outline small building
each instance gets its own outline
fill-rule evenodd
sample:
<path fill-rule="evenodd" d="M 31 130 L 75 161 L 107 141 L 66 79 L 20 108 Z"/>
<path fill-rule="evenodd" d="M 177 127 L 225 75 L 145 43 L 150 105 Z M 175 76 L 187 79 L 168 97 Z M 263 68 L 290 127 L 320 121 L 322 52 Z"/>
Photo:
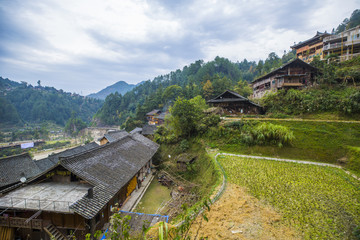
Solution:
<path fill-rule="evenodd" d="M 207 102 L 213 106 L 216 107 L 220 107 L 223 111 L 224 114 L 262 114 L 263 110 L 261 106 L 255 103 L 235 92 L 228 90 L 227 90 L 218 96 L 208 101 Z"/>
<path fill-rule="evenodd" d="M 292 46 L 290 47 L 295 50 L 296 50 L 296 57 L 307 63 L 309 63 L 313 60 L 315 56 L 319 56 L 321 60 L 322 58 L 323 60 L 323 39 L 331 35 L 325 31 L 324 33 L 318 32 L 317 32 L 315 36 L 309 39 L 299 43 Z"/>
<path fill-rule="evenodd" d="M 299 89 L 312 84 L 314 80 L 315 73 L 317 72 L 317 68 L 313 67 L 298 58 L 294 60 L 271 72 L 263 76 L 256 79 L 252 82 L 253 92 L 253 98 L 260 98 L 264 96 L 267 92 L 271 91 L 275 92 L 281 89 L 288 89 L 292 88 Z"/>
<path fill-rule="evenodd" d="M 158 125 L 159 123 L 157 116 L 159 116 L 161 114 L 161 110 L 155 109 L 150 112 L 146 114 L 146 117 L 149 125 Z"/>
<path fill-rule="evenodd" d="M 331 35 L 324 38 L 323 42 L 324 46 L 323 48 L 324 56 L 332 54 L 336 54 L 340 57 L 340 61 L 348 60 L 354 57 L 360 56 L 360 25 L 355 27 L 344 31 L 336 35 Z"/>
<path fill-rule="evenodd" d="M 146 114 L 146 117 L 148 121 L 149 126 L 150 125 L 160 125 L 164 123 L 165 121 L 165 119 L 166 115 L 170 112 L 166 111 L 163 111 L 155 109 L 154 110 Z"/>
<path fill-rule="evenodd" d="M 140 134 L 134 133 L 104 145 L 89 149 L 84 152 L 64 157 L 59 157 L 58 162 L 49 167 L 43 166 L 46 170 L 34 177 L 30 177 L 20 184 L 2 190 L 0 197 L 0 237 L 5 235 L 18 239 L 39 239 L 50 240 L 52 235 L 56 239 L 85 239 L 85 235 L 104 228 L 105 223 L 109 222 L 112 207 L 116 204 L 122 205 L 134 190 L 139 186 L 140 180 L 148 174 L 152 163 L 152 157 L 160 146 Z M 10 174 L 18 169 L 8 169 Z"/>

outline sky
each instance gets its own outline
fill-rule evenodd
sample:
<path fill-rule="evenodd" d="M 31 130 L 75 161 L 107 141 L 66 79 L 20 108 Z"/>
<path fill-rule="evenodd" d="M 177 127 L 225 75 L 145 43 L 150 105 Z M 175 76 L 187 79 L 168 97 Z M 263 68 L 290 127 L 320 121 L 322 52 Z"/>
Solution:
<path fill-rule="evenodd" d="M 228 58 L 234 62 L 244 60 L 256 61 L 267 58 L 269 52 L 275 52 L 281 57 L 293 44 L 313 37 L 317 31 L 330 31 L 335 28 L 356 9 L 360 7 L 360 0 L 235 0 L 183 0 L 30 0 L 0 0 L 0 76 L 19 82 L 24 81 L 36 86 L 39 79 L 42 86 L 52 86 L 56 88 L 85 95 L 96 92 L 119 81 L 135 84 L 182 68 L 197 60 L 211 61 L 217 56 Z"/>

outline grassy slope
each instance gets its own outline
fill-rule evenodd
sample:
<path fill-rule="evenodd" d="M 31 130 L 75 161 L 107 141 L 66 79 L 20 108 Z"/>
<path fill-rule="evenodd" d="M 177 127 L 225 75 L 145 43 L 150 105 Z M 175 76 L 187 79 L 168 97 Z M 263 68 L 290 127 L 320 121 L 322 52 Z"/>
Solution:
<path fill-rule="evenodd" d="M 215 188 L 220 182 L 220 173 L 218 169 L 210 155 L 206 152 L 204 144 L 197 139 L 193 139 L 189 141 L 189 148 L 184 152 L 197 157 L 196 161 L 188 167 L 187 171 L 183 172 L 178 170 L 176 162 L 176 158 L 178 155 L 183 153 L 180 149 L 179 144 L 161 144 L 160 150 L 160 154 L 162 161 L 160 168 L 170 173 L 174 176 L 176 176 L 179 180 L 184 179 L 187 181 L 184 181 L 185 187 L 189 182 L 196 184 L 191 190 L 197 197 L 197 202 L 189 202 L 188 206 L 195 204 L 194 206 L 199 205 L 202 199 L 210 197 L 213 192 Z M 178 221 L 181 216 L 178 216 L 174 221 Z"/>
<path fill-rule="evenodd" d="M 249 146 L 239 143 L 227 143 L 227 136 L 209 141 L 212 147 L 217 147 L 221 150 L 231 152 L 256 155 L 274 156 L 284 158 L 300 159 L 323 162 L 336 163 L 336 160 L 345 156 L 348 150 L 346 146 L 360 146 L 360 123 L 322 122 L 283 121 L 281 120 L 266 120 L 270 122 L 288 127 L 293 131 L 296 139 L 291 146 L 287 146 L 280 148 L 272 146 Z"/>
<path fill-rule="evenodd" d="M 228 175 L 229 181 L 247 188 L 252 195 L 274 207 L 283 214 L 283 217 L 288 224 L 302 232 L 305 239 L 353 239 L 353 232 L 355 227 L 360 224 L 360 183 L 347 175 L 341 170 L 328 167 L 324 167 L 291 163 L 249 159 L 234 157 L 219 157 L 219 161 L 223 166 Z"/>
<path fill-rule="evenodd" d="M 138 206 L 136 207 L 135 212 L 140 212 L 150 214 L 155 214 L 158 209 L 161 205 L 161 204 L 167 202 L 172 197 L 170 196 L 171 190 L 164 186 L 163 186 L 159 183 L 158 182 L 156 178 L 151 182 L 151 183 L 149 187 L 140 202 Z"/>

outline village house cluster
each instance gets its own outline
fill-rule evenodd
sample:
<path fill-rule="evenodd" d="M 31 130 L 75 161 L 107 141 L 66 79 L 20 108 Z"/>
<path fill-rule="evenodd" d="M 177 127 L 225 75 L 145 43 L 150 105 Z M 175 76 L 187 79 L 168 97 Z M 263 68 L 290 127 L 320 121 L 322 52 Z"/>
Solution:
<path fill-rule="evenodd" d="M 159 147 L 159 145 L 138 133 L 131 134 L 121 130 L 107 133 L 100 141 L 100 145 L 94 142 L 67 150 L 60 153 L 51 155 L 47 158 L 35 161 L 27 154 L 23 154 L 0 159 L 0 235 L 7 239 L 51 239 L 51 235 L 57 239 L 67 239 L 71 235 L 79 239 L 84 239 L 87 233 L 93 233 L 97 230 L 104 230 L 111 214 L 112 208 L 116 206 L 120 207 L 129 200 L 132 192 L 141 186 L 142 182 L 151 172 L 152 160 Z"/>
<path fill-rule="evenodd" d="M 308 64 L 313 61 L 315 57 L 319 57 L 322 61 L 327 56 L 334 54 L 339 57 L 339 61 L 344 61 L 360 55 L 360 24 L 358 26 L 347 30 L 339 34 L 333 34 L 317 32 L 315 36 L 309 39 L 294 45 L 290 47 L 296 51 L 296 59 L 269 73 L 256 79 L 252 83 L 253 93 L 252 98 L 262 98 L 267 92 L 271 91 L 275 92 L 281 89 L 300 89 L 310 85 L 314 82 L 314 77 L 317 71 L 317 69 Z"/>

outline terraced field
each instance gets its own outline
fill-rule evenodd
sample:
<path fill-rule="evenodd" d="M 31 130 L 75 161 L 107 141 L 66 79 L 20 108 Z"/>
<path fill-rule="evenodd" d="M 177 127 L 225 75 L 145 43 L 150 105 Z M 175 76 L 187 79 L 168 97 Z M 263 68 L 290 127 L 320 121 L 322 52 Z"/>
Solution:
<path fill-rule="evenodd" d="M 301 233 L 303 239 L 355 239 L 354 231 L 360 224 L 360 182 L 343 172 L 343 170 L 330 167 L 317 166 L 294 163 L 243 158 L 232 156 L 219 156 L 218 159 L 221 165 L 223 166 L 228 177 L 229 182 L 245 188 L 247 192 L 261 201 L 270 206 L 280 213 L 285 224 Z"/>

